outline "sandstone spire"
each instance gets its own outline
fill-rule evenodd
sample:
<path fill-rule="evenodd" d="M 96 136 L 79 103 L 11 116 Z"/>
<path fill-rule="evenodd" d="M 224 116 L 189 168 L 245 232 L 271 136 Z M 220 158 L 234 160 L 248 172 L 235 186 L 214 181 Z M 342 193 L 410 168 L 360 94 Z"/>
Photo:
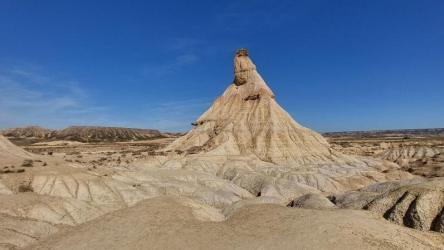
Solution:
<path fill-rule="evenodd" d="M 252 154 L 264 161 L 286 165 L 292 165 L 337 160 L 333 154 L 328 143 L 320 134 L 303 127 L 293 120 L 291 116 L 279 106 L 272 91 L 257 71 L 256 66 L 249 57 L 247 49 L 238 49 L 235 55 L 234 62 L 234 80 L 225 91 L 197 121 L 193 123 L 194 127 L 188 134 L 177 140 L 166 149 L 204 153 L 215 155 L 245 155 Z"/>

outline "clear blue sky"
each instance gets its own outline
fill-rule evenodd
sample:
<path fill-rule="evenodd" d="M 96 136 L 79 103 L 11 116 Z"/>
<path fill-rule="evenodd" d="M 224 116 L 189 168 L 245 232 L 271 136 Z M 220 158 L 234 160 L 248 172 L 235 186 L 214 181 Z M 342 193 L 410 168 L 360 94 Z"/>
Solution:
<path fill-rule="evenodd" d="M 247 47 L 261 74 L 275 92 L 278 102 L 301 124 L 319 131 L 444 127 L 444 1 L 438 0 L 366 0 L 246 1 L 120 1 L 0 0 L 0 128 L 35 124 L 55 128 L 71 125 L 100 125 L 157 128 L 164 130 L 188 130 L 191 122 L 207 109 L 233 79 L 232 58 L 236 48 Z"/>

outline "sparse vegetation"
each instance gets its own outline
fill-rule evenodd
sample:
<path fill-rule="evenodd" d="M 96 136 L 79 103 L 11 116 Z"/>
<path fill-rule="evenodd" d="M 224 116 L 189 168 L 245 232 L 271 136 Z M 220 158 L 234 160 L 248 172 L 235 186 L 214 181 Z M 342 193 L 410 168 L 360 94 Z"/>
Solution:
<path fill-rule="evenodd" d="M 22 164 L 22 167 L 33 167 L 33 160 L 29 159 L 25 159 Z"/>
<path fill-rule="evenodd" d="M 32 192 L 34 191 L 30 183 L 25 183 L 27 184 L 20 184 L 18 188 L 18 192 L 22 192 L 20 193 L 27 192 Z"/>

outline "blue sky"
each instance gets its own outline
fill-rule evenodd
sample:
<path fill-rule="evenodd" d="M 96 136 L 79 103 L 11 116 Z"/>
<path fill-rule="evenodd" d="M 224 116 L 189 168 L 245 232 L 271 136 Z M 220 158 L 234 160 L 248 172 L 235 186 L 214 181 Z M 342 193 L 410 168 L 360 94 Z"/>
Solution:
<path fill-rule="evenodd" d="M 219 96 L 233 79 L 232 59 L 236 48 L 247 47 L 261 74 L 276 94 L 278 102 L 301 124 L 319 131 L 444 127 L 444 1 L 384 0 L 361 1 L 357 0 L 254 1 L 79 1 L 0 0 L 0 127 L 39 125 L 52 128 L 60 128 L 71 125 L 98 125 L 155 128 L 172 131 L 188 131 L 191 122 L 209 107 L 214 99 Z"/>

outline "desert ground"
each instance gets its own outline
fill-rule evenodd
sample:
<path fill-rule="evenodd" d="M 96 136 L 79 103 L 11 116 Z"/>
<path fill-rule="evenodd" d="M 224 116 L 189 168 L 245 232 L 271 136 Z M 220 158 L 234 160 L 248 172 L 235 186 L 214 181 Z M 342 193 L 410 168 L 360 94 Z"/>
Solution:
<path fill-rule="evenodd" d="M 318 133 L 299 124 L 279 105 L 273 92 L 260 75 L 245 49 L 240 49 L 234 57 L 234 78 L 225 91 L 201 117 L 192 122 L 193 127 L 188 133 L 167 133 L 151 129 L 140 129 L 79 126 L 56 130 L 37 127 L 3 129 L 0 141 L 0 249 L 444 249 L 444 129 L 401 130 L 354 132 Z"/>

